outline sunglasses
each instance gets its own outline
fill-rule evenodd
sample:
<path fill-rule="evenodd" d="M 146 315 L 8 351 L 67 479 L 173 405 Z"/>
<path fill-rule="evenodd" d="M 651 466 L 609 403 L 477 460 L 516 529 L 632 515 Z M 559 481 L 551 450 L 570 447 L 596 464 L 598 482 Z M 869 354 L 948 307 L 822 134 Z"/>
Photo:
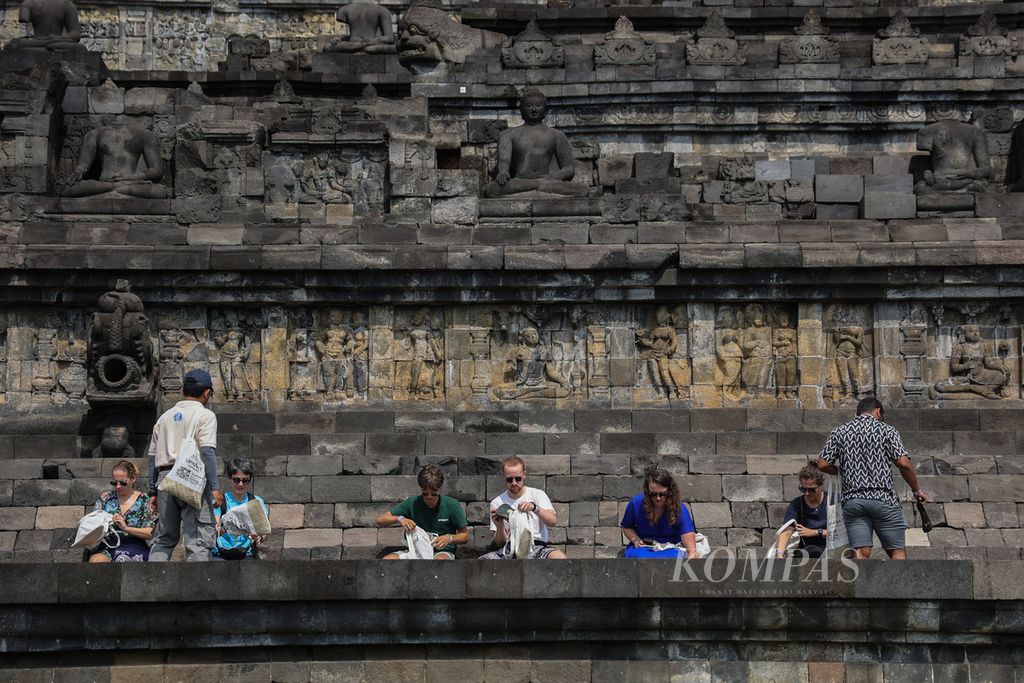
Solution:
<path fill-rule="evenodd" d="M 515 476 L 513 477 L 505 477 L 505 482 L 508 483 L 516 482 L 518 483 L 523 481 L 524 477 L 522 476 Z"/>
<path fill-rule="evenodd" d="M 422 490 L 422 493 L 421 491 L 423 497 L 429 497 L 431 498 L 439 496 L 439 492 L 437 491 L 432 491 Z"/>
<path fill-rule="evenodd" d="M 232 477 L 230 480 L 236 484 L 247 484 L 252 480 L 246 476 L 245 478 L 241 477 Z"/>
<path fill-rule="evenodd" d="M 112 479 L 110 481 L 110 485 L 115 487 L 120 486 L 129 486 L 130 482 L 127 480 L 122 480 Z"/>
<path fill-rule="evenodd" d="M 819 486 L 807 487 L 802 486 L 798 486 L 798 490 L 803 493 L 812 493 L 816 491 L 820 488 Z"/>
<path fill-rule="evenodd" d="M 667 492 L 648 492 L 647 495 L 653 498 L 665 498 L 670 494 Z"/>

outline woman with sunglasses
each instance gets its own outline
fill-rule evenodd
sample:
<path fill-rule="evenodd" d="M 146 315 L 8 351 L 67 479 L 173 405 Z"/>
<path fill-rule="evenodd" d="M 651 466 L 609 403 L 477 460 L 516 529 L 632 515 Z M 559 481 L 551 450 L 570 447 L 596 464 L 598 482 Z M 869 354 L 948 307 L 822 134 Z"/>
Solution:
<path fill-rule="evenodd" d="M 781 558 L 785 557 L 787 546 L 793 533 L 797 533 L 800 538 L 799 548 L 807 552 L 810 557 L 818 557 L 825 551 L 827 532 L 827 506 L 824 500 L 824 476 L 814 463 L 808 463 L 799 472 L 799 490 L 802 495 L 791 501 L 784 517 L 784 524 L 791 521 L 794 523 L 780 532 L 776 541 L 776 557 Z"/>
<path fill-rule="evenodd" d="M 644 492 L 633 497 L 628 504 L 620 525 L 629 543 L 625 551 L 625 558 L 671 558 L 696 556 L 696 530 L 689 511 L 682 501 L 678 486 L 670 472 L 663 469 L 656 469 L 647 473 L 644 480 Z"/>
<path fill-rule="evenodd" d="M 220 528 L 220 519 L 222 515 L 236 506 L 243 505 L 253 500 L 258 500 L 269 517 L 269 511 L 262 498 L 251 493 L 250 486 L 254 477 L 254 466 L 250 460 L 242 458 L 235 458 L 226 463 L 225 472 L 231 482 L 224 496 L 224 507 L 214 509 L 218 532 L 217 541 L 211 553 L 212 557 L 224 560 L 256 559 L 264 539 L 257 535 L 240 535 L 232 534 Z"/>
<path fill-rule="evenodd" d="M 152 538 L 156 520 L 149 507 L 149 495 L 133 489 L 138 476 L 138 468 L 131 461 L 123 460 L 113 466 L 110 484 L 114 490 L 103 492 L 93 507 L 93 511 L 106 511 L 112 515 L 112 531 L 88 558 L 89 563 L 130 562 L 143 562 L 149 559 L 149 542 Z"/>

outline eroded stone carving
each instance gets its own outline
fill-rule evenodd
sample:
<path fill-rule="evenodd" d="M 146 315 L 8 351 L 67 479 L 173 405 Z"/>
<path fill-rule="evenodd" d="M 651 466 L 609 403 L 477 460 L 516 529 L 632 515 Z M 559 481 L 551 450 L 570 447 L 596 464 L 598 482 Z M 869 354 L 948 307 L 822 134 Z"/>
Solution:
<path fill-rule="evenodd" d="M 80 43 L 82 34 L 77 7 L 69 0 L 24 0 L 19 7 L 19 21 L 32 25 L 32 35 L 16 38 L 11 41 L 11 47 L 38 48 L 66 50 L 85 50 Z"/>
<path fill-rule="evenodd" d="M 949 363 L 950 376 L 948 382 L 938 382 L 933 386 L 932 398 L 965 398 L 975 396 L 991 399 L 1002 399 L 1012 376 L 1006 362 L 1010 347 L 1009 342 L 1005 340 L 994 343 L 996 353 L 987 353 L 979 325 L 970 324 L 961 326 L 958 330 L 958 341 L 953 345 Z"/>
<path fill-rule="evenodd" d="M 349 35 L 330 40 L 324 48 L 325 51 L 350 53 L 355 52 L 363 52 L 369 54 L 381 54 L 396 52 L 394 33 L 392 27 L 392 16 L 390 12 L 371 0 L 356 0 L 336 10 L 336 19 L 349 27 Z"/>
<path fill-rule="evenodd" d="M 898 64 L 922 64 L 927 62 L 928 56 L 928 42 L 920 37 L 919 29 L 914 28 L 902 10 L 898 10 L 887 27 L 878 31 L 872 45 L 872 54 L 874 63 L 879 65 Z"/>
<path fill-rule="evenodd" d="M 977 22 L 968 29 L 965 36 L 961 37 L 959 41 L 959 54 L 963 56 L 997 57 L 1015 57 L 1019 51 L 1015 40 L 1007 36 L 1007 30 L 1000 27 L 996 18 L 992 13 L 986 10 L 979 18 Z"/>
<path fill-rule="evenodd" d="M 498 197 L 535 191 L 548 194 L 579 197 L 596 195 L 601 190 L 579 183 L 571 182 L 575 174 L 575 165 L 567 136 L 559 130 L 548 127 L 544 122 L 547 111 L 547 99 L 539 90 L 529 89 L 523 93 L 520 99 L 520 111 L 525 124 L 500 132 L 498 139 L 498 157 L 496 178 L 484 188 L 487 197 Z"/>
<path fill-rule="evenodd" d="M 826 330 L 832 358 L 832 371 L 829 376 L 833 400 L 856 400 L 870 394 L 873 388 L 872 371 L 870 364 L 872 345 L 870 330 L 865 329 L 866 323 L 864 314 L 859 312 L 853 307 L 845 305 L 834 305 L 828 316 L 832 330 Z"/>
<path fill-rule="evenodd" d="M 772 343 L 775 359 L 776 386 L 779 398 L 796 398 L 798 386 L 798 362 L 797 331 L 790 326 L 789 312 L 780 309 L 776 315 L 776 327 L 773 332 Z"/>
<path fill-rule="evenodd" d="M 616 23 L 614 30 L 605 35 L 604 40 L 594 45 L 594 57 L 595 65 L 602 66 L 622 66 L 653 65 L 656 60 L 656 53 L 654 43 L 645 39 L 635 30 L 631 21 L 626 16 L 620 16 Z"/>
<path fill-rule="evenodd" d="M 838 42 L 829 35 L 830 31 L 822 23 L 820 18 L 812 8 L 804 17 L 802 25 L 794 29 L 796 36 L 782 40 L 779 45 L 779 63 L 837 63 L 839 59 Z"/>
<path fill-rule="evenodd" d="M 168 196 L 168 188 L 159 183 L 163 172 L 159 141 L 153 132 L 134 125 L 120 125 L 102 126 L 89 131 L 84 137 L 78 164 L 65 180 L 66 187 L 63 194 L 70 197 L 101 196 L 118 197 L 163 198 Z M 99 170 L 92 178 L 96 165 Z M 139 171 L 140 162 L 145 166 Z"/>
<path fill-rule="evenodd" d="M 650 384 L 664 392 L 666 398 L 685 399 L 687 380 L 685 374 L 685 357 L 679 353 L 680 343 L 676 318 L 681 316 L 680 311 L 674 315 L 664 305 L 655 311 L 655 325 L 651 330 L 639 329 L 635 332 L 641 363 L 641 375 L 645 369 Z"/>
<path fill-rule="evenodd" d="M 915 185 L 915 194 L 926 194 L 934 192 L 983 192 L 988 190 L 988 180 L 994 175 L 984 132 L 976 126 L 958 121 L 947 120 L 928 125 L 917 133 L 917 149 L 931 153 L 932 168 L 924 173 L 924 178 Z"/>
<path fill-rule="evenodd" d="M 568 380 L 561 374 L 549 348 L 541 344 L 539 332 L 534 327 L 528 327 L 519 332 L 519 345 L 508 355 L 502 385 L 496 388 L 494 394 L 498 400 L 554 399 L 567 397 L 570 393 Z"/>
<path fill-rule="evenodd" d="M 564 65 L 564 49 L 538 27 L 535 19 L 531 19 L 521 34 L 503 40 L 501 49 L 502 63 L 505 68 L 556 68 Z"/>
<path fill-rule="evenodd" d="M 91 405 L 132 404 L 145 405 L 154 401 L 158 374 L 158 369 L 155 363 L 148 319 L 144 314 L 144 307 L 140 298 L 131 292 L 126 280 L 118 280 L 114 290 L 101 295 L 88 332 L 88 385 L 85 396 Z"/>
<path fill-rule="evenodd" d="M 470 54 L 482 48 L 499 44 L 506 37 L 500 34 L 468 27 L 455 20 L 442 10 L 439 3 L 433 0 L 421 0 L 413 3 L 399 22 L 398 54 L 400 62 L 418 73 L 431 70 L 444 63 L 463 63 Z"/>
<path fill-rule="evenodd" d="M 408 323 L 396 331 L 395 368 L 395 398 L 400 400 L 405 399 L 428 400 L 443 399 L 445 387 L 443 367 L 445 359 L 441 323 L 430 309 L 417 309 L 409 315 Z"/>
<path fill-rule="evenodd" d="M 696 65 L 742 65 L 747 63 L 747 47 L 734 39 L 735 33 L 726 26 L 720 10 L 714 9 L 707 19 L 703 27 L 697 30 L 698 40 L 686 42 L 686 56 L 688 63 Z"/>
<path fill-rule="evenodd" d="M 219 370 L 224 389 L 225 398 L 229 401 L 247 401 L 254 398 L 255 392 L 246 371 L 246 366 L 252 350 L 251 340 L 241 329 L 231 328 L 213 337 L 219 356 Z"/>
<path fill-rule="evenodd" d="M 741 375 L 744 361 L 744 352 L 740 342 L 741 335 L 737 327 L 736 313 L 731 306 L 722 306 L 719 311 L 716 323 L 716 356 L 720 377 L 720 381 L 725 397 L 732 400 L 739 400 L 745 396 L 744 387 Z"/>
<path fill-rule="evenodd" d="M 354 341 L 340 311 L 334 310 L 329 313 L 328 326 L 321 338 L 314 343 L 318 355 L 326 399 L 339 400 L 353 397 L 355 393 L 353 370 L 353 359 Z"/>
<path fill-rule="evenodd" d="M 292 357 L 290 366 L 288 398 L 298 400 L 311 400 L 315 398 L 318 392 L 318 356 L 308 330 L 302 329 L 296 332 L 292 350 Z"/>

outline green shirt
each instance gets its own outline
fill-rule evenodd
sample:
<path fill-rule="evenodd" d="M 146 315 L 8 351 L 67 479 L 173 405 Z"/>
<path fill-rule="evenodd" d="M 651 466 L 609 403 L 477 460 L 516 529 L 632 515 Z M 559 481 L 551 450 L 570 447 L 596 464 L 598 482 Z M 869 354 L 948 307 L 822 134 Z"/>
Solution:
<path fill-rule="evenodd" d="M 411 496 L 392 508 L 390 513 L 395 516 L 408 517 L 426 532 L 441 535 L 447 534 L 451 535 L 468 526 L 468 522 L 462 507 L 454 498 L 440 495 L 437 507 L 433 508 L 428 507 L 421 496 Z M 454 555 L 456 547 L 454 543 L 449 543 L 445 548 L 437 550 L 449 552 Z"/>

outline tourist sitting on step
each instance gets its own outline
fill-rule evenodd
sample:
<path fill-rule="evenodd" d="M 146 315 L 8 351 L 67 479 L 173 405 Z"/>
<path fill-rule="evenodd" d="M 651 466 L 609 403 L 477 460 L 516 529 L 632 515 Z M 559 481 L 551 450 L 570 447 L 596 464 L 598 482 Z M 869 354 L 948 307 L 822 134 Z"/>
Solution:
<path fill-rule="evenodd" d="M 456 546 L 467 543 L 469 539 L 468 522 L 465 513 L 457 500 L 439 493 L 444 483 L 444 474 L 440 467 L 431 463 L 423 467 L 417 475 L 417 481 L 422 495 L 409 497 L 378 517 L 377 524 L 382 527 L 401 526 L 408 537 L 421 532 L 427 535 L 432 550 L 426 549 L 434 560 L 454 560 L 456 553 Z M 383 556 L 387 560 L 426 558 L 415 554 L 415 547 L 408 550 L 393 552 Z"/>
<path fill-rule="evenodd" d="M 91 554 L 86 550 L 89 563 L 127 562 L 143 562 L 148 560 L 150 543 L 157 520 L 150 509 L 148 495 L 133 488 L 138 476 L 138 468 L 129 460 L 122 460 L 113 466 L 110 483 L 113 489 L 102 493 L 93 507 L 93 511 L 104 511 L 112 515 L 112 530 Z"/>
<path fill-rule="evenodd" d="M 254 466 L 250 460 L 243 458 L 235 458 L 226 463 L 225 472 L 231 483 L 224 494 L 224 505 L 214 510 L 218 533 L 216 543 L 211 552 L 213 559 L 230 560 L 258 559 L 260 549 L 266 539 L 262 536 L 254 533 L 233 533 L 221 524 L 223 515 L 234 508 L 245 505 L 254 500 L 259 502 L 268 517 L 270 512 L 263 499 L 250 491 L 254 476 Z"/>
<path fill-rule="evenodd" d="M 799 491 L 803 494 L 791 501 L 784 517 L 784 528 L 776 537 L 776 557 L 784 558 L 791 538 L 795 532 L 799 537 L 799 543 L 794 549 L 803 550 L 811 557 L 820 557 L 825 550 L 827 533 L 826 505 L 824 499 L 824 475 L 817 467 L 816 463 L 808 463 L 799 472 Z"/>
<path fill-rule="evenodd" d="M 503 460 L 502 470 L 507 490 L 492 500 L 490 504 L 490 527 L 497 550 L 482 555 L 480 559 L 566 559 L 566 554 L 548 545 L 549 527 L 557 525 L 557 516 L 548 496 L 543 490 L 525 486 L 526 472 L 525 462 L 516 455 Z"/>
<path fill-rule="evenodd" d="M 629 543 L 623 555 L 627 558 L 692 558 L 697 556 L 697 533 L 691 516 L 686 506 L 682 501 L 678 485 L 671 473 L 663 469 L 653 469 L 646 474 L 644 480 L 644 492 L 633 497 L 626 507 L 620 526 Z"/>

